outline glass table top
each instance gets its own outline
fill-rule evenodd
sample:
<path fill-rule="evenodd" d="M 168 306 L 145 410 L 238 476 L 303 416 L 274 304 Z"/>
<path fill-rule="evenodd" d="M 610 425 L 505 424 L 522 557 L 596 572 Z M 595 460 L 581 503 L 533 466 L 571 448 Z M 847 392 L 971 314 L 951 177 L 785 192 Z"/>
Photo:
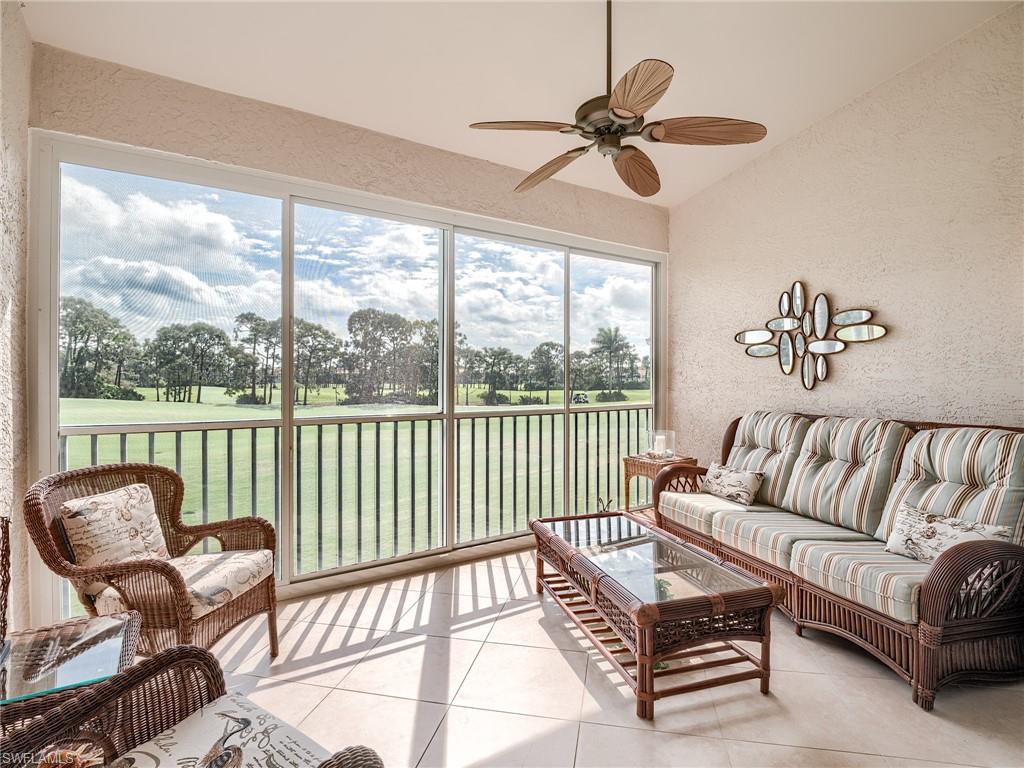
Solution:
<path fill-rule="evenodd" d="M 602 571 L 643 602 L 654 603 L 753 589 L 761 583 L 723 567 L 692 549 L 675 543 L 653 532 L 641 524 L 620 516 L 603 518 L 592 518 L 544 523 L 554 533 L 566 541 Z"/>
<path fill-rule="evenodd" d="M 48 631 L 18 633 L 6 639 L 0 648 L 0 705 L 7 704 L 54 692 L 94 683 L 108 678 L 118 672 L 129 623 L 123 619 L 114 617 L 100 617 L 77 623 L 74 627 Z"/>

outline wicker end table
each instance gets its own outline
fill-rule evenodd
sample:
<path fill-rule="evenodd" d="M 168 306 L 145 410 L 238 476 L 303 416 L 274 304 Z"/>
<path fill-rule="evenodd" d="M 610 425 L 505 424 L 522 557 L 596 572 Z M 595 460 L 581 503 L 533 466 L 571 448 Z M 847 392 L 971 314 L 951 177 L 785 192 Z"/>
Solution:
<path fill-rule="evenodd" d="M 632 479 L 637 476 L 649 478 L 652 482 L 659 471 L 665 467 L 675 464 L 696 465 L 697 459 L 690 457 L 676 457 L 665 459 L 653 458 L 644 454 L 639 454 L 622 457 L 625 484 L 624 509 L 629 512 L 630 506 L 630 484 Z"/>
<path fill-rule="evenodd" d="M 656 699 L 758 678 L 762 694 L 768 694 L 770 671 L 770 618 L 773 607 L 783 599 L 784 589 L 761 582 L 743 570 L 659 530 L 650 529 L 632 516 L 616 513 L 533 520 L 530 525 L 537 544 L 536 590 L 548 593 L 635 692 L 637 717 L 653 720 Z M 735 666 L 749 667 L 743 670 L 673 685 L 656 686 L 656 681 L 697 671 Z M 739 645 L 737 641 L 760 642 L 759 655 Z"/>

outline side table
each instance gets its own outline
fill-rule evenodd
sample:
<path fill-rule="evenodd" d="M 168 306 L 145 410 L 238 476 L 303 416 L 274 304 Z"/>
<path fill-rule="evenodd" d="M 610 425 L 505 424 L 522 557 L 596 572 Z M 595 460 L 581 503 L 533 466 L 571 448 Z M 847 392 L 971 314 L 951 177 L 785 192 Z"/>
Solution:
<path fill-rule="evenodd" d="M 625 482 L 625 504 L 624 508 L 627 512 L 630 508 L 630 484 L 632 479 L 638 476 L 645 477 L 653 481 L 657 474 L 662 468 L 674 464 L 680 464 L 697 465 L 697 459 L 690 457 L 674 457 L 666 459 L 661 459 L 650 457 L 645 454 L 627 456 L 623 458 L 623 466 Z"/>

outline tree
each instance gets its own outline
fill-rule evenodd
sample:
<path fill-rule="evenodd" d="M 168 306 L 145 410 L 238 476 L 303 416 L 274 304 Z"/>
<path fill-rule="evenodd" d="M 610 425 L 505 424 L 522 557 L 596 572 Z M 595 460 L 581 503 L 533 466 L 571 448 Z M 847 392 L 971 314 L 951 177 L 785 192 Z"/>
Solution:
<path fill-rule="evenodd" d="M 612 391 L 613 377 L 617 379 L 616 384 L 616 389 L 621 389 L 621 374 L 620 363 L 623 353 L 628 350 L 629 344 L 617 326 L 613 328 L 601 327 L 592 340 L 592 354 L 600 355 L 606 364 L 604 381 L 606 390 L 610 393 Z"/>
<path fill-rule="evenodd" d="M 307 405 L 310 388 L 315 386 L 319 390 L 324 373 L 342 353 L 342 343 L 328 328 L 296 317 L 294 327 L 295 373 L 299 387 L 302 391 L 302 405 Z M 299 399 L 298 388 L 295 394 L 296 403 Z"/>
<path fill-rule="evenodd" d="M 489 387 L 484 399 L 487 405 L 497 405 L 499 400 L 497 390 L 502 387 L 509 377 L 511 367 L 514 362 L 514 355 L 507 347 L 486 347 L 481 351 L 478 360 L 484 383 Z"/>
<path fill-rule="evenodd" d="M 116 369 L 115 376 L 119 387 L 124 365 L 136 347 L 134 339 L 128 330 L 113 316 L 84 299 L 64 296 L 61 301 L 59 331 L 59 393 L 61 397 L 80 397 L 96 398 L 106 396 L 104 375 L 112 369 Z"/>
<path fill-rule="evenodd" d="M 530 374 L 535 381 L 544 386 L 545 390 L 545 404 L 550 404 L 550 392 L 555 383 L 561 381 L 564 376 L 564 345 L 554 342 L 543 342 L 532 350 L 530 357 Z"/>

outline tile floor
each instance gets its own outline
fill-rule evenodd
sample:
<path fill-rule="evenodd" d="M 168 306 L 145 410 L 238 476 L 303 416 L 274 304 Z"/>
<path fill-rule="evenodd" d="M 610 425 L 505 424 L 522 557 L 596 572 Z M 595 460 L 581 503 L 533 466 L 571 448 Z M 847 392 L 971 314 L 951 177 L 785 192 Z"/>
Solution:
<path fill-rule="evenodd" d="M 909 688 L 873 658 L 834 636 L 810 631 L 801 639 L 781 614 L 774 620 L 772 694 L 760 696 L 756 680 L 658 701 L 653 723 L 636 719 L 631 692 L 550 601 L 533 594 L 533 553 L 527 552 L 281 604 L 281 654 L 272 662 L 267 652 L 264 621 L 258 618 L 238 628 L 214 648 L 228 675 L 228 683 L 332 750 L 360 742 L 376 748 L 389 768 L 412 766 L 575 766 L 582 768 L 641 766 L 761 766 L 861 768 L 923 768 L 943 765 L 1024 766 L 1024 685 L 946 689 L 930 714 L 911 704 Z"/>

